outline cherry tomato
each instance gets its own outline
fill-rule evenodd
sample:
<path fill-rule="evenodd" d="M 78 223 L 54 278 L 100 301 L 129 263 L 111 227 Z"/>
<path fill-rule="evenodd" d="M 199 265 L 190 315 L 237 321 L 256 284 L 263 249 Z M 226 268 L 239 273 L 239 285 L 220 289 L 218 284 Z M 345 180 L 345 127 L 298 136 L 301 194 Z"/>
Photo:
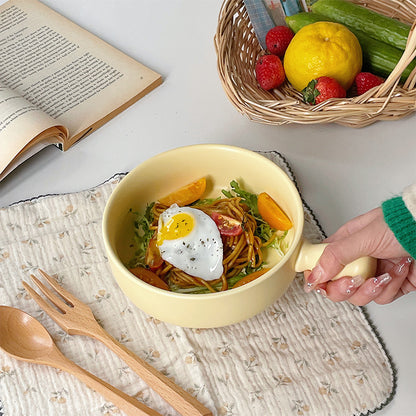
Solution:
<path fill-rule="evenodd" d="M 237 236 L 242 234 L 243 230 L 241 222 L 231 217 L 215 212 L 211 213 L 211 217 L 216 224 L 219 230 L 221 235 L 228 236 Z"/>
<path fill-rule="evenodd" d="M 146 265 L 148 265 L 151 270 L 156 270 L 163 265 L 163 260 L 160 254 L 160 252 L 156 244 L 156 233 L 150 240 L 146 252 L 145 257 L 145 261 Z"/>

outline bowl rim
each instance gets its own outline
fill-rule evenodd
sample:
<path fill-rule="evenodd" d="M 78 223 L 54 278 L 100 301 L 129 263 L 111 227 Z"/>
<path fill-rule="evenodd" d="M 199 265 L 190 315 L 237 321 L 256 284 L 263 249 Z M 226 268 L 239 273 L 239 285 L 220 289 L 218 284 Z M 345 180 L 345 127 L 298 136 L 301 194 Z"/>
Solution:
<path fill-rule="evenodd" d="M 128 172 L 117 185 L 111 194 L 105 206 L 102 219 L 102 236 L 104 241 L 104 245 L 108 256 L 118 269 L 125 271 L 125 276 L 129 281 L 145 290 L 173 298 L 184 299 L 195 299 L 196 295 L 200 300 L 232 296 L 250 289 L 265 280 L 271 278 L 273 274 L 287 263 L 298 248 L 299 243 L 302 239 L 302 235 L 304 224 L 304 216 L 303 203 L 296 185 L 290 178 L 284 170 L 274 162 L 266 157 L 251 150 L 232 145 L 216 144 L 195 144 L 176 147 L 155 155 L 147 159 Z M 296 209 L 300 209 L 299 222 L 289 249 L 281 260 L 262 275 L 253 281 L 234 289 L 211 293 L 193 294 L 173 292 L 158 288 L 140 280 L 130 272 L 120 259 L 113 247 L 108 238 L 108 230 L 109 214 L 118 194 L 122 191 L 122 182 L 129 176 L 133 176 L 138 170 L 142 170 L 149 163 L 156 158 L 190 148 L 201 149 L 202 151 L 206 149 L 222 151 L 224 150 L 247 154 L 256 157 L 264 163 L 269 164 L 283 175 L 297 200 Z"/>

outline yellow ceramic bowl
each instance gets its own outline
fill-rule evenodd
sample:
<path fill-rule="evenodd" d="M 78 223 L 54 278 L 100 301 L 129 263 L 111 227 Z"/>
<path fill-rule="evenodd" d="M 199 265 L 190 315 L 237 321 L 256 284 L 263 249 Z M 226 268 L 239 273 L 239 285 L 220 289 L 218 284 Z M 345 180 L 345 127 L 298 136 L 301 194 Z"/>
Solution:
<path fill-rule="evenodd" d="M 285 172 L 270 160 L 252 151 L 230 146 L 208 144 L 182 147 L 160 154 L 146 161 L 131 171 L 120 183 L 109 198 L 103 217 L 103 237 L 111 269 L 118 284 L 135 305 L 148 314 L 160 320 L 185 327 L 197 327 L 202 328 L 219 327 L 243 321 L 259 313 L 269 306 L 285 292 L 295 276 L 295 270 L 310 268 L 309 262 L 314 262 L 322 249 L 309 260 L 307 255 L 299 255 L 303 243 L 302 234 L 304 222 L 303 204 L 296 188 Z M 124 264 L 132 257 L 131 247 L 133 228 L 131 209 L 144 212 L 147 204 L 200 177 L 207 177 L 207 197 L 221 197 L 221 189 L 228 188 L 231 180 L 237 180 L 243 188 L 254 193 L 267 192 L 275 199 L 290 218 L 294 225 L 289 234 L 290 247 L 284 258 L 277 263 L 273 256 L 266 259 L 271 270 L 252 282 L 238 288 L 218 293 L 200 294 L 180 294 L 159 289 L 141 281 L 128 271 Z"/>

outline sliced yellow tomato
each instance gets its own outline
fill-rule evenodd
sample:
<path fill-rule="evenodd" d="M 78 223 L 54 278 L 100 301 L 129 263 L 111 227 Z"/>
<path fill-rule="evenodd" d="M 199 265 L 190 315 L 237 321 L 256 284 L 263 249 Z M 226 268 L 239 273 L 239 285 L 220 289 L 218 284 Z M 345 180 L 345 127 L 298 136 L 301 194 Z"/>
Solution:
<path fill-rule="evenodd" d="M 153 286 L 166 290 L 170 290 L 169 286 L 155 273 L 154 272 L 143 267 L 137 267 L 135 268 L 129 269 L 129 271 L 141 280 Z"/>
<path fill-rule="evenodd" d="M 271 269 L 269 268 L 263 268 L 263 269 L 256 271 L 245 276 L 236 283 L 232 288 L 236 288 L 244 285 L 253 281 L 264 274 Z"/>
<path fill-rule="evenodd" d="M 178 189 L 164 197 L 159 199 L 159 202 L 164 205 L 169 206 L 175 203 L 181 206 L 189 205 L 190 204 L 201 198 L 206 188 L 206 179 L 203 177 Z"/>
<path fill-rule="evenodd" d="M 284 211 L 280 208 L 276 201 L 268 194 L 265 192 L 258 194 L 258 199 L 257 203 L 259 212 L 263 219 L 273 228 L 284 231 L 289 230 L 293 225 L 291 221 Z"/>

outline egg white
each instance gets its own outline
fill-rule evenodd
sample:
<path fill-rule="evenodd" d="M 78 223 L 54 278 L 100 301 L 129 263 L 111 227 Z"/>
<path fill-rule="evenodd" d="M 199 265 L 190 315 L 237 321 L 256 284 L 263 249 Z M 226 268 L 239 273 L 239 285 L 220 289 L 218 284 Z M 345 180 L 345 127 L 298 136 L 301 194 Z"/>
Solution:
<path fill-rule="evenodd" d="M 219 230 L 211 217 L 200 210 L 189 207 L 180 207 L 175 203 L 160 215 L 158 225 L 158 246 L 162 258 L 166 261 L 188 274 L 209 281 L 215 280 L 220 278 L 223 272 L 223 245 Z M 166 239 L 164 228 L 170 221 L 175 221 L 175 216 L 181 213 L 185 213 L 193 218 L 193 228 L 189 233 L 183 237 L 171 239 Z"/>

